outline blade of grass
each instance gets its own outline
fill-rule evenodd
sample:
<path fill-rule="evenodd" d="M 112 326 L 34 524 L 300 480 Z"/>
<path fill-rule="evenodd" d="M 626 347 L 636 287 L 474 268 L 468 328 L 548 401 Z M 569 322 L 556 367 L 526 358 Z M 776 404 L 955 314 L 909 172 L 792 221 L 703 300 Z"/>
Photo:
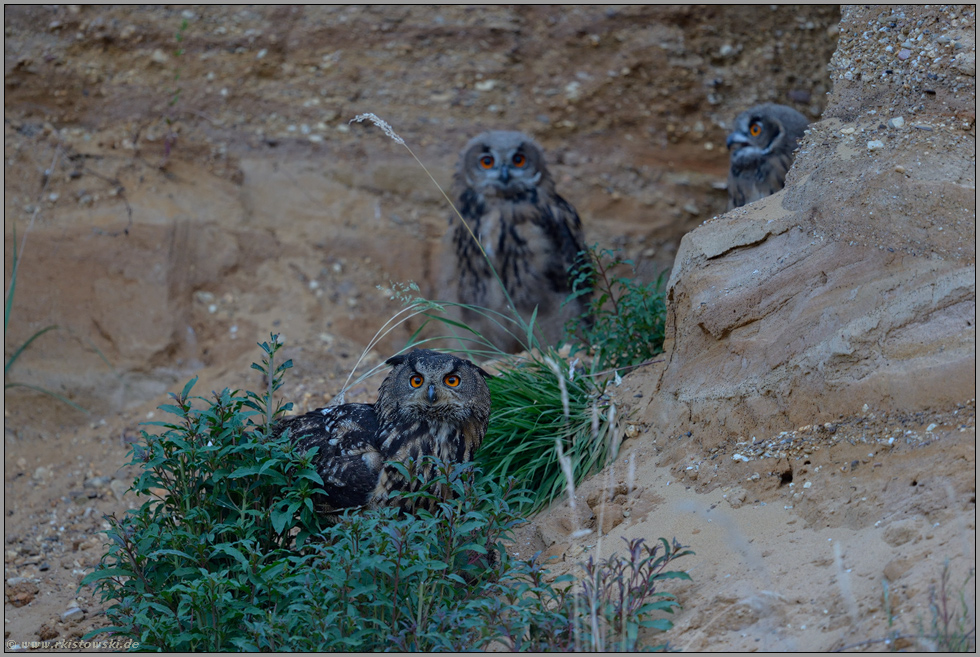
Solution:
<path fill-rule="evenodd" d="M 51 325 L 36 332 L 17 348 L 5 364 L 4 369 L 4 373 L 5 377 L 9 370 L 20 356 L 30 345 L 36 339 L 47 332 L 58 328 L 58 325 Z M 9 385 L 5 383 L 5 388 L 12 386 L 14 384 Z"/>
<path fill-rule="evenodd" d="M 89 412 L 84 408 L 76 404 L 65 397 L 59 394 L 35 385 L 15 382 L 7 383 L 5 381 L 4 388 L 5 390 L 18 387 L 28 388 L 52 397 L 84 413 L 88 414 Z"/>

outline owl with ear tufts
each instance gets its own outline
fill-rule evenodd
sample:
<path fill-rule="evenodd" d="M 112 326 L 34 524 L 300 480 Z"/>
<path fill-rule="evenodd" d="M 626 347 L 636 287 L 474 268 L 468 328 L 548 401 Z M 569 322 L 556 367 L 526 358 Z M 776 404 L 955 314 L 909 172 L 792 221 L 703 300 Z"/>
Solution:
<path fill-rule="evenodd" d="M 739 115 L 735 122 L 733 131 L 728 135 L 726 144 L 730 153 L 730 169 L 728 179 L 729 209 L 739 207 L 775 193 L 783 188 L 786 175 L 793 162 L 796 150 L 808 124 L 807 118 L 793 108 L 779 104 L 767 103 L 753 107 Z"/>
<path fill-rule="evenodd" d="M 346 508 L 359 507 L 372 508 L 395 505 L 408 513 L 420 508 L 434 509 L 435 501 L 428 498 L 394 498 L 395 491 L 415 492 L 434 475 L 431 463 L 419 460 L 424 456 L 434 456 L 447 463 L 463 463 L 471 461 L 487 430 L 491 404 L 486 372 L 467 360 L 427 349 L 417 349 L 407 354 L 394 356 L 385 363 L 394 366 L 380 386 L 378 401 L 373 404 L 351 403 L 328 407 L 282 420 L 275 428 L 274 436 L 287 432 L 301 450 L 318 449 L 312 462 L 323 483 L 325 494 L 316 501 L 317 511 L 328 518 Z M 393 463 L 403 463 L 415 477 L 409 480 Z M 441 490 L 435 492 L 446 499 L 450 492 Z"/>
<path fill-rule="evenodd" d="M 584 249 L 582 225 L 575 208 L 557 193 L 542 150 L 528 135 L 512 131 L 488 131 L 472 139 L 461 152 L 454 178 L 453 195 L 455 204 L 466 225 L 455 214 L 450 216 L 450 229 L 444 238 L 443 265 L 443 294 L 449 300 L 498 312 L 510 317 L 507 295 L 524 320 L 529 320 L 536 309 L 536 323 L 545 342 L 554 345 L 560 338 L 567 319 L 580 317 L 587 314 L 589 295 L 583 295 L 562 306 L 572 289 L 571 274 L 578 256 Z M 524 348 L 520 341 L 499 325 L 511 325 L 463 308 L 463 321 L 501 349 L 512 353 Z"/>

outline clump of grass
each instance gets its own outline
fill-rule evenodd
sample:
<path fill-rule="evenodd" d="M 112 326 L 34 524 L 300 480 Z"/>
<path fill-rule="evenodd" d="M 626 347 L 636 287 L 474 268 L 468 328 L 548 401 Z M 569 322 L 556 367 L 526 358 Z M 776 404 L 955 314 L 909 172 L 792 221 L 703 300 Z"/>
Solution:
<path fill-rule="evenodd" d="M 563 359 L 554 348 L 548 348 L 543 355 L 503 371 L 488 382 L 493 405 L 488 431 L 477 458 L 490 475 L 502 478 L 514 477 L 534 492 L 532 510 L 537 510 L 561 495 L 568 487 L 567 475 L 560 464 L 559 453 L 569 459 L 573 485 L 577 485 L 589 474 L 600 470 L 615 448 L 612 442 L 614 428 L 610 421 L 612 405 L 605 395 L 602 383 L 575 368 L 567 359 Z"/>
<path fill-rule="evenodd" d="M 398 651 L 479 650 L 503 644 L 515 650 L 552 648 L 594 650 L 604 647 L 636 647 L 639 627 L 668 628 L 650 615 L 677 607 L 672 597 L 659 589 L 666 579 L 688 576 L 666 568 L 689 551 L 665 541 L 651 549 L 634 540 L 628 556 L 585 565 L 586 580 L 563 577 L 551 582 L 538 560 L 512 560 L 501 545 L 518 522 L 526 492 L 482 475 L 478 466 L 435 463 L 437 474 L 430 487 L 449 486 L 455 495 L 432 512 L 401 516 L 394 508 L 346 512 L 338 523 L 327 524 L 314 513 L 311 498 L 323 483 L 311 464 L 315 452 L 298 453 L 287 436 L 271 437 L 270 426 L 287 406 L 274 400 L 290 362 L 275 363 L 280 341 L 273 335 L 257 368 L 267 381 L 262 393 L 223 390 L 207 399 L 191 396 L 194 379 L 162 409 L 177 420 L 150 424 L 163 429 L 158 435 L 143 432 L 131 455 L 141 471 L 131 488 L 147 500 L 121 518 L 107 516 L 109 546 L 98 567 L 81 581 L 100 590 L 111 625 L 87 634 L 86 639 L 105 631 L 135 640 L 140 650 Z M 430 495 L 429 486 L 412 495 Z"/>
<path fill-rule="evenodd" d="M 613 275 L 613 269 L 628 267 L 635 273 L 635 265 L 631 260 L 620 258 L 613 250 L 601 249 L 596 245 L 580 256 L 580 263 L 574 274 L 572 294 L 565 303 L 584 294 L 592 293 L 588 317 L 571 319 L 566 327 L 566 336 L 583 335 L 587 345 L 592 347 L 601 369 L 621 369 L 638 365 L 663 351 L 666 311 L 664 287 L 666 271 L 651 283 L 638 283 L 634 277 Z"/>

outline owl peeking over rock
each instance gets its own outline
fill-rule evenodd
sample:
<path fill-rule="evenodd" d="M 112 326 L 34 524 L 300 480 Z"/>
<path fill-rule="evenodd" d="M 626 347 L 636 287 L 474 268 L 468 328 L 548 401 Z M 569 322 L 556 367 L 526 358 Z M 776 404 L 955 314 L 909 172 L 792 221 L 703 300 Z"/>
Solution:
<path fill-rule="evenodd" d="M 783 188 L 786 175 L 794 160 L 796 150 L 808 125 L 807 119 L 793 108 L 779 104 L 765 103 L 751 108 L 740 114 L 735 121 L 734 128 L 727 138 L 726 144 L 730 154 L 730 169 L 728 179 L 729 210 L 755 201 L 775 193 Z"/>
<path fill-rule="evenodd" d="M 452 199 L 466 225 L 452 213 L 443 248 L 443 296 L 448 300 L 483 308 L 511 317 L 507 296 L 526 322 L 537 309 L 536 324 L 545 343 L 554 344 L 560 339 L 567 319 L 583 317 L 588 311 L 589 295 L 580 296 L 563 306 L 572 289 L 572 278 L 578 255 L 585 250 L 581 221 L 574 207 L 556 192 L 555 183 L 548 170 L 542 149 L 526 134 L 512 131 L 487 131 L 472 139 L 461 152 L 454 177 Z M 504 329 L 521 335 L 508 321 L 463 308 L 463 321 L 500 349 L 514 353 L 524 348 L 519 339 Z"/>
<path fill-rule="evenodd" d="M 433 501 L 427 498 L 394 498 L 395 491 L 415 492 L 434 476 L 431 463 L 419 460 L 424 456 L 434 456 L 447 463 L 463 463 L 471 461 L 487 430 L 491 406 L 490 392 L 485 379 L 489 375 L 468 360 L 426 349 L 416 349 L 407 354 L 394 356 L 386 361 L 393 368 L 380 386 L 378 400 L 375 404 L 352 403 L 331 406 L 281 420 L 275 427 L 274 436 L 287 432 L 301 450 L 318 449 L 312 462 L 323 483 L 324 493 L 316 502 L 318 512 L 327 516 L 352 507 L 372 508 L 395 505 L 409 513 L 421 505 L 432 511 Z M 415 469 L 416 478 L 407 480 L 392 461 Z"/>

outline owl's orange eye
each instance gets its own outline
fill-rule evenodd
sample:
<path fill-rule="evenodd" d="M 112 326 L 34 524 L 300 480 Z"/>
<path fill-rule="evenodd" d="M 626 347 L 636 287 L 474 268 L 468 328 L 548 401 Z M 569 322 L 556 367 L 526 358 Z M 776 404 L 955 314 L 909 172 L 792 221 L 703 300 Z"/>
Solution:
<path fill-rule="evenodd" d="M 527 163 L 527 159 L 525 155 L 520 153 L 516 153 L 512 159 L 513 165 L 519 168 L 523 168 Z"/>
<path fill-rule="evenodd" d="M 494 159 L 492 155 L 487 154 L 482 156 L 479 160 L 480 166 L 484 169 L 489 169 L 493 167 L 494 163 Z"/>
<path fill-rule="evenodd" d="M 758 137 L 762 131 L 762 127 L 761 123 L 757 122 L 753 122 L 750 127 L 749 130 L 750 135 L 754 137 Z"/>
<path fill-rule="evenodd" d="M 424 383 L 424 379 L 421 375 L 415 374 L 410 379 L 410 385 L 414 388 L 419 388 Z"/>
<path fill-rule="evenodd" d="M 447 386 L 452 387 L 456 387 L 460 384 L 461 380 L 459 376 L 453 374 L 449 374 L 444 378 L 444 382 Z"/>

